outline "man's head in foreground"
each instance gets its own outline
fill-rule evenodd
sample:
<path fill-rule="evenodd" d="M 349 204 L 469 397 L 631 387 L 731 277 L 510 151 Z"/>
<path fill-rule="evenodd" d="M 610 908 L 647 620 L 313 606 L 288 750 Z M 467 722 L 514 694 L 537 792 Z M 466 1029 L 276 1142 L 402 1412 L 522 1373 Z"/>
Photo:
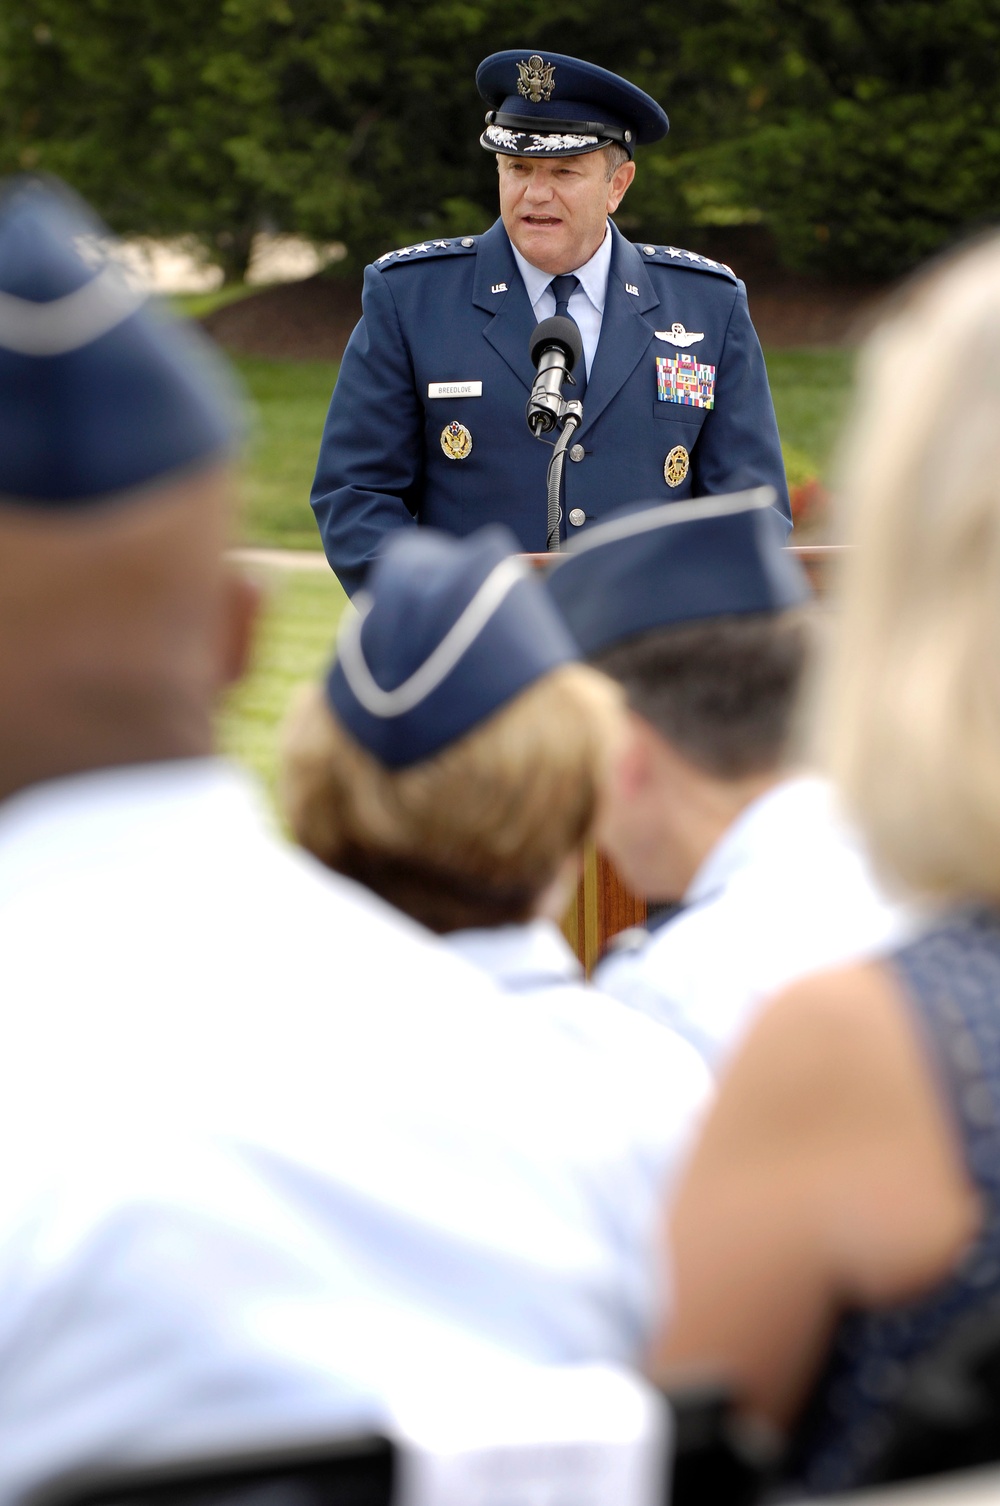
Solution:
<path fill-rule="evenodd" d="M 525 49 L 492 54 L 477 69 L 477 88 L 490 108 L 480 144 L 497 154 L 502 219 L 512 244 L 531 264 L 556 276 L 582 267 L 596 252 L 604 237 L 607 219 L 618 207 L 635 175 L 634 145 L 658 140 L 668 131 L 668 119 L 658 104 L 635 85 L 596 65 L 559 54 L 536 55 Z"/>
<path fill-rule="evenodd" d="M 770 507 L 774 493 L 766 487 L 752 493 L 628 511 L 594 531 L 563 557 L 550 576 L 550 589 L 585 657 L 625 688 L 633 736 L 620 764 L 601 839 L 632 888 L 653 900 L 679 900 L 707 854 L 742 810 L 783 776 L 792 719 L 807 648 L 807 626 L 800 608 L 810 595 L 803 574 L 782 547 L 782 527 Z"/>
<path fill-rule="evenodd" d="M 252 613 L 251 592 L 226 572 L 223 556 L 232 511 L 230 457 L 240 424 L 228 375 L 195 334 L 154 307 L 108 254 L 109 236 L 82 203 L 52 183 L 19 178 L 0 195 L 0 798 L 41 780 L 92 768 L 205 754 L 211 745 L 211 708 L 216 693 L 242 666 Z"/>

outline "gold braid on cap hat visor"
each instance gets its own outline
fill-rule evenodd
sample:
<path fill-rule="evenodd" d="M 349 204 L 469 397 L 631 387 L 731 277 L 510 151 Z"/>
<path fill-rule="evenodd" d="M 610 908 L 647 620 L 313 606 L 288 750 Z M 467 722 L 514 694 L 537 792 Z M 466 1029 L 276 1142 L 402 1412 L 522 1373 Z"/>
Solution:
<path fill-rule="evenodd" d="M 634 132 L 628 127 L 603 122 L 557 119 L 544 116 L 524 116 L 502 111 L 489 111 L 486 117 L 487 124 L 499 126 L 520 134 L 537 135 L 552 135 L 565 134 L 577 136 L 592 136 L 607 141 L 614 141 L 629 147 L 634 139 Z"/>
<path fill-rule="evenodd" d="M 369 593 L 361 592 L 356 599 L 357 613 L 345 614 L 338 640 L 338 658 L 349 687 L 362 707 L 371 715 L 383 719 L 400 716 L 412 710 L 440 686 L 453 670 L 513 588 L 530 575 L 527 566 L 515 556 L 508 556 L 492 570 L 451 628 L 429 656 L 402 684 L 392 690 L 385 690 L 374 680 L 365 658 L 361 638 L 362 626 L 374 603 Z"/>

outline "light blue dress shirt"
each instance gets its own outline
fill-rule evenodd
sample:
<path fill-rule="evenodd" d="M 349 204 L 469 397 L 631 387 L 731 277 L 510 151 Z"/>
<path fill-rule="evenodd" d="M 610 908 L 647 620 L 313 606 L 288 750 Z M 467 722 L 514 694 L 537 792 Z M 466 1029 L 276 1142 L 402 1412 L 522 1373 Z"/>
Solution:
<path fill-rule="evenodd" d="M 588 379 L 595 358 L 602 325 L 611 257 L 612 243 L 610 224 L 606 224 L 605 238 L 592 257 L 582 267 L 572 269 L 580 284 L 569 301 L 569 311 L 579 328 L 583 344 Z M 512 250 L 526 288 L 536 318 L 539 322 L 555 314 L 555 297 L 550 286 L 554 275 L 532 266 L 512 243 Z"/>

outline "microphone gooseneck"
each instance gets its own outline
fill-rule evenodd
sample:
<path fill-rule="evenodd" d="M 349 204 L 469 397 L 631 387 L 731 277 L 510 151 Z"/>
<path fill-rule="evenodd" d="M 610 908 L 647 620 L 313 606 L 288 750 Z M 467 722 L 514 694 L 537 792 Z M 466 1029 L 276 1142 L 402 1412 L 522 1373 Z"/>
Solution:
<path fill-rule="evenodd" d="M 541 438 L 559 424 L 561 431 L 555 443 L 547 472 L 547 548 L 551 551 L 559 551 L 562 511 L 560 500 L 565 453 L 574 430 L 582 423 L 583 411 L 581 402 L 577 399 L 565 400 L 562 394 L 563 383 L 583 359 L 582 340 L 578 326 L 572 318 L 558 314 L 539 324 L 533 332 L 529 347 L 530 356 L 537 372 L 526 410 L 527 424 L 536 438 Z"/>

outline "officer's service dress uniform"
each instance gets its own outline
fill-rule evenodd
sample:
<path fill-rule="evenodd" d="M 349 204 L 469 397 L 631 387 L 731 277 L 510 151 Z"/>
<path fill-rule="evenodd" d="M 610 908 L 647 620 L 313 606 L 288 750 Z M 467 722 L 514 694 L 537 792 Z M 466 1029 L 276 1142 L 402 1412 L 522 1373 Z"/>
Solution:
<path fill-rule="evenodd" d="M 387 532 L 419 522 L 462 536 L 491 520 L 512 528 L 523 551 L 544 551 L 547 533 L 546 471 L 552 448 L 530 433 L 523 414 L 535 374 L 529 352 L 532 331 L 556 307 L 553 291 L 530 295 L 505 226 L 500 220 L 484 235 L 433 239 L 389 252 L 365 271 L 362 320 L 351 337 L 328 412 L 311 499 L 329 561 L 349 592 L 355 590 Z M 769 484 L 775 488 L 777 509 L 790 520 L 781 451 L 762 353 L 748 313 L 745 287 L 728 266 L 672 245 L 628 242 L 611 223 L 602 284 L 575 292 L 568 309 L 574 319 L 584 309 L 600 332 L 595 352 L 588 352 L 583 426 L 575 434 L 564 473 L 563 537 L 585 531 L 615 508 L 639 498 L 675 500 Z M 485 100 L 495 105 L 481 143 L 501 155 L 574 156 L 617 141 L 628 149 L 666 133 L 666 115 L 641 90 L 592 65 L 549 54 L 550 93 L 516 92 L 524 55 L 511 51 L 486 60 L 476 75 Z"/>
<path fill-rule="evenodd" d="M 869 954 L 897 941 L 907 926 L 907 916 L 880 892 L 862 849 L 838 815 L 826 782 L 814 777 L 777 778 L 771 788 L 747 805 L 704 857 L 683 898 L 684 908 L 661 926 L 627 933 L 600 965 L 595 978 L 601 989 L 668 1026 L 694 1044 L 713 1071 L 719 1069 L 766 997 L 801 975 Z M 799 566 L 783 548 L 767 488 L 752 492 L 630 512 L 608 521 L 561 556 L 546 584 L 581 649 L 588 656 L 693 624 L 792 611 L 807 602 L 810 591 Z"/>
<path fill-rule="evenodd" d="M 432 1392 L 438 1375 L 468 1376 L 492 1354 L 527 1363 L 634 1359 L 656 1308 L 647 1249 L 654 1199 L 624 1097 L 539 1014 L 516 1018 L 484 979 L 359 888 L 330 874 L 279 840 L 252 784 L 222 761 L 206 758 L 111 768 L 29 786 L 0 803 L 0 992 L 5 1012 L 0 1134 L 8 1150 L 0 1192 L 0 1500 L 7 1502 L 67 1469 L 281 1441 L 384 1419 L 401 1384 Z M 121 488 L 116 507 L 156 507 L 159 478 L 214 464 L 232 441 L 232 420 L 201 348 L 149 310 L 109 264 L 96 270 L 76 250 L 100 244 L 94 226 L 35 183 L 0 204 L 0 415 L 29 414 L 0 445 L 0 502 L 63 542 L 61 518 L 83 519 Z"/>

